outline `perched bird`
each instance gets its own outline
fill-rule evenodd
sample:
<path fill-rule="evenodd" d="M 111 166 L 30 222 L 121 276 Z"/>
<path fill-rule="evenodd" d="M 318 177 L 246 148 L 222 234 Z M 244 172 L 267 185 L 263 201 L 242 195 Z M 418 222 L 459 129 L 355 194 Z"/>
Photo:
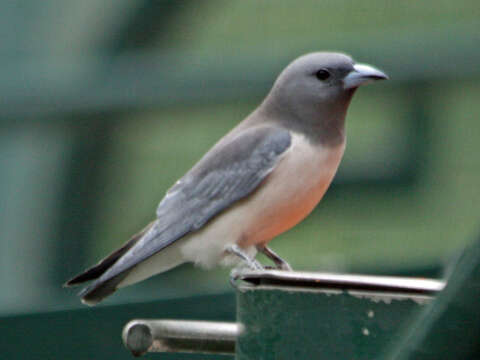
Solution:
<path fill-rule="evenodd" d="M 67 282 L 66 286 L 75 285 L 90 280 L 94 281 L 80 292 L 83 302 L 89 305 L 96 304 L 117 289 L 140 281 L 186 262 L 191 262 L 208 268 L 217 264 L 234 265 L 240 259 L 252 268 L 262 268 L 255 258 L 257 251 L 264 253 L 281 269 L 290 270 L 290 266 L 266 246 L 270 240 L 297 224 L 311 212 L 324 195 L 336 172 L 344 152 L 346 136 L 344 123 L 348 106 L 357 87 L 375 80 L 388 79 L 382 71 L 368 65 L 355 63 L 349 56 L 339 53 L 317 52 L 298 57 L 281 72 L 268 95 L 254 111 L 222 138 L 200 159 L 198 163 L 170 188 L 157 208 L 156 219 L 117 250 L 86 271 Z"/>

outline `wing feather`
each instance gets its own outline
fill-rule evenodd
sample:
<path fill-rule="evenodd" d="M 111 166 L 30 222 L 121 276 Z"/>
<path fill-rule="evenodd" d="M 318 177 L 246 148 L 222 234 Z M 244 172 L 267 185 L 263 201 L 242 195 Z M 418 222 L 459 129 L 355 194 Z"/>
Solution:
<path fill-rule="evenodd" d="M 271 173 L 284 153 L 291 146 L 291 137 L 288 131 L 281 128 L 265 126 L 246 129 L 230 141 L 222 143 L 211 150 L 183 177 L 169 190 L 157 209 L 157 221 L 119 260 L 98 279 L 80 293 L 85 295 L 107 281 L 123 273 L 163 249 L 190 232 L 200 229 L 211 219 L 257 189 L 263 180 Z"/>

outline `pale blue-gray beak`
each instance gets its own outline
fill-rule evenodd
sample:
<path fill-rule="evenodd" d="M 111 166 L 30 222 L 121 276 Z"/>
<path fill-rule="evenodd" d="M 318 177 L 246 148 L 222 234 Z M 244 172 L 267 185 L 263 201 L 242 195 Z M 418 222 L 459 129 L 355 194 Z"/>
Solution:
<path fill-rule="evenodd" d="M 388 79 L 388 76 L 384 73 L 376 68 L 366 64 L 359 64 L 354 64 L 354 68 L 343 80 L 345 89 L 350 89 L 378 80 L 383 80 Z"/>

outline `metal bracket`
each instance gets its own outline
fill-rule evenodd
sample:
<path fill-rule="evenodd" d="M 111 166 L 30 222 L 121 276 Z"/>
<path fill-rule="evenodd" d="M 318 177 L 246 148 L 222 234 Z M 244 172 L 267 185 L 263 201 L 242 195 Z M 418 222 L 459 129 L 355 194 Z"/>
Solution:
<path fill-rule="evenodd" d="M 238 290 L 237 295 L 249 290 L 267 291 L 286 290 L 290 292 L 302 292 L 307 291 L 312 294 L 332 291 L 351 294 L 359 298 L 367 298 L 386 301 L 391 298 L 410 299 L 420 303 L 429 300 L 445 286 L 444 282 L 428 279 L 342 274 L 338 274 L 266 270 L 258 271 L 244 270 L 234 273 L 235 283 Z M 125 345 L 136 357 L 149 352 L 187 352 L 221 354 L 235 354 L 237 339 L 249 338 L 242 333 L 249 333 L 248 325 L 243 332 L 244 325 L 237 323 L 198 321 L 168 320 L 131 320 L 123 329 L 123 340 Z M 279 307 L 284 308 L 288 304 L 282 304 L 279 298 Z M 344 311 L 340 309 L 331 309 L 330 311 Z M 318 316 L 323 316 L 319 311 Z M 296 306 L 292 304 L 287 306 Z"/>

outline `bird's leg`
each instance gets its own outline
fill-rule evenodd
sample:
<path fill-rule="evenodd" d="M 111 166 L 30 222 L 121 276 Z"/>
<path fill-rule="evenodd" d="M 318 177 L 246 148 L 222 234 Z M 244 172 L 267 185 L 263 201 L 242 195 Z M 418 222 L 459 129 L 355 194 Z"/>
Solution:
<path fill-rule="evenodd" d="M 243 261 L 250 269 L 255 270 L 263 270 L 263 266 L 256 260 L 255 259 L 250 257 L 236 244 L 232 244 L 225 248 L 225 252 L 229 254 L 235 255 L 241 259 L 243 260 Z"/>
<path fill-rule="evenodd" d="M 225 248 L 225 252 L 228 254 L 234 255 L 240 258 L 243 262 L 243 264 L 246 264 L 250 269 L 255 270 L 264 270 L 263 266 L 256 260 L 247 255 L 237 244 L 233 244 Z M 240 273 L 242 272 L 238 266 L 231 270 L 230 277 L 230 282 L 233 288 L 237 288 L 237 284 L 236 282 L 239 278 Z"/>
<path fill-rule="evenodd" d="M 275 252 L 265 245 L 259 245 L 258 247 L 257 245 L 257 250 L 262 253 L 274 262 L 277 268 L 283 270 L 288 271 L 292 271 L 292 269 L 290 265 L 277 254 Z"/>

